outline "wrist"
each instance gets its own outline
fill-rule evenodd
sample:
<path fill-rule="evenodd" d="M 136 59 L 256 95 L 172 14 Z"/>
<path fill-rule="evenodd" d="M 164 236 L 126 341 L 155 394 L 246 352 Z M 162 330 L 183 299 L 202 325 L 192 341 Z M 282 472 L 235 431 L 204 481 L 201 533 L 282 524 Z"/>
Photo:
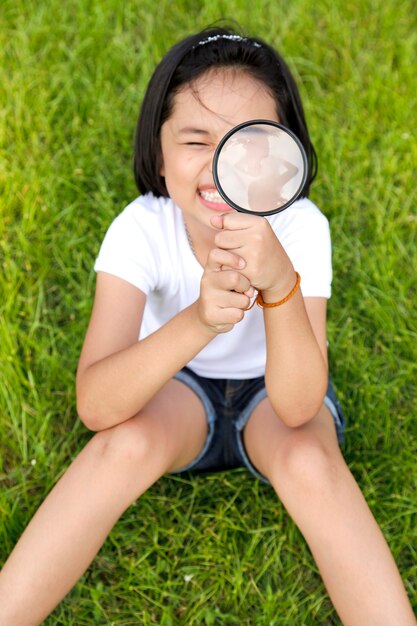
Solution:
<path fill-rule="evenodd" d="M 298 291 L 300 284 L 300 275 L 293 268 L 279 283 L 270 288 L 260 290 L 260 304 L 271 305 L 279 306 L 288 300 Z"/>

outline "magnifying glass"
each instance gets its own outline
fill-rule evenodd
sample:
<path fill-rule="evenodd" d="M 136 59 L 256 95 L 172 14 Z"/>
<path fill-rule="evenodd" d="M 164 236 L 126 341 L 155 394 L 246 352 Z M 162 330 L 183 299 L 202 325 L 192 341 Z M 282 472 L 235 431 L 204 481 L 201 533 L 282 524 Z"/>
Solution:
<path fill-rule="evenodd" d="M 305 151 L 299 139 L 287 128 L 276 122 L 268 120 L 251 120 L 232 128 L 222 139 L 216 149 L 213 160 L 213 175 L 215 184 L 219 193 L 228 204 L 238 211 L 266 216 L 282 211 L 292 204 L 300 195 L 307 179 L 308 162 Z"/>

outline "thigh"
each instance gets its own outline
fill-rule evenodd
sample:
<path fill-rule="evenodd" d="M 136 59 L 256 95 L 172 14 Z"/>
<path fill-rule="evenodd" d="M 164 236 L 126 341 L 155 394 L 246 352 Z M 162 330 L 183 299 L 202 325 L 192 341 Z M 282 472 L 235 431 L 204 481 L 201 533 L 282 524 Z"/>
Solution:
<path fill-rule="evenodd" d="M 286 458 L 294 450 L 303 450 L 305 454 L 308 449 L 319 449 L 328 456 L 343 460 L 340 450 L 333 418 L 329 410 L 324 404 L 316 416 L 303 426 L 296 428 L 289 427 L 283 423 L 274 411 L 267 397 L 256 408 L 249 419 L 243 433 L 243 438 L 246 452 L 251 462 L 259 472 L 273 482 L 274 467 L 285 462 Z"/>

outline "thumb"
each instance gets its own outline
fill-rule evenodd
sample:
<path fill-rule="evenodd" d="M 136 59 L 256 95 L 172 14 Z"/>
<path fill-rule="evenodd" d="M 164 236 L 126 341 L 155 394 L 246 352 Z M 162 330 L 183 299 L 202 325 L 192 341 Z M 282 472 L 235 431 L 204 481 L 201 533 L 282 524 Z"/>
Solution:
<path fill-rule="evenodd" d="M 225 215 L 221 214 L 220 215 L 216 215 L 211 217 L 210 219 L 211 225 L 215 228 L 220 230 L 223 229 L 224 225 L 224 216 Z"/>

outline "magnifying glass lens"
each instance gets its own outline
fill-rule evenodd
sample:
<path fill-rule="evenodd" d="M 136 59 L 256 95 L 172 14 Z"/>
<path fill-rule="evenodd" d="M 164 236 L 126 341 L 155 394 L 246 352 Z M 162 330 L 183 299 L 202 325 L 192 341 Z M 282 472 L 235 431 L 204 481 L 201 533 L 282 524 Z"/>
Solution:
<path fill-rule="evenodd" d="M 240 125 L 232 129 L 222 140 L 217 147 L 213 162 L 213 173 L 216 186 L 220 194 L 227 203 L 239 211 L 267 215 L 281 211 L 294 202 L 300 194 L 305 184 L 307 172 L 307 159 L 302 144 L 293 133 L 278 123 L 267 120 L 255 120 Z"/>

